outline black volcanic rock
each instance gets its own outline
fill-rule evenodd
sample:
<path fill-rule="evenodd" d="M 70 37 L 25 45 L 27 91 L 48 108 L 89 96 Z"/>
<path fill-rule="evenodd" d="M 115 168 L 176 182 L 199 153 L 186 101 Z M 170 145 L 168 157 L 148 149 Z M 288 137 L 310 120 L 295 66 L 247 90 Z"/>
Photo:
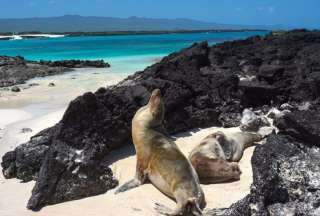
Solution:
<path fill-rule="evenodd" d="M 0 56 L 0 68 L 1 66 L 10 65 L 25 64 L 25 59 L 23 57 L 19 56 L 14 57 L 4 56 Z"/>
<path fill-rule="evenodd" d="M 19 87 L 15 86 L 11 88 L 11 91 L 14 92 L 20 92 L 21 90 Z"/>
<path fill-rule="evenodd" d="M 229 209 L 218 211 L 212 211 L 219 214 L 207 214 L 211 215 L 237 216 L 248 215 L 319 215 L 320 211 L 319 196 L 320 198 L 320 155 L 319 140 L 320 114 L 320 108 L 314 110 L 300 111 L 289 113 L 279 119 L 277 125 L 280 130 L 279 134 L 275 134 L 268 137 L 264 145 L 257 146 L 252 158 L 253 178 L 253 183 L 251 187 L 251 193 L 244 199 L 232 205 Z"/>
<path fill-rule="evenodd" d="M 169 133 L 175 133 L 198 127 L 219 126 L 239 126 L 243 109 L 251 107 L 256 109 L 272 105 L 279 106 L 284 103 L 299 103 L 307 101 L 313 101 L 319 98 L 318 74 L 320 49 L 314 49 L 320 45 L 320 32 L 295 31 L 278 35 L 269 35 L 265 37 L 254 37 L 244 40 L 223 43 L 209 48 L 207 43 L 200 43 L 176 53 L 170 55 L 142 72 L 138 72 L 116 85 L 106 88 L 100 88 L 96 93 L 87 93 L 71 102 L 61 121 L 47 132 L 48 144 L 40 138 L 37 142 L 44 142 L 48 148 L 45 154 L 39 154 L 38 159 L 42 162 L 40 168 L 36 166 L 29 175 L 31 179 L 38 176 L 36 185 L 28 204 L 29 209 L 38 209 L 45 205 L 76 199 L 105 192 L 117 185 L 106 161 L 111 150 L 131 143 L 131 119 L 138 108 L 146 103 L 151 91 L 155 88 L 160 88 L 164 97 L 166 111 L 165 120 L 165 127 Z M 280 148 L 287 152 L 279 156 L 280 159 L 291 156 L 289 152 L 298 152 L 299 148 L 295 148 L 296 144 L 301 147 L 303 152 L 310 153 L 310 149 L 305 145 L 281 135 L 270 138 L 268 142 L 273 143 L 269 149 L 258 152 L 264 146 L 257 148 L 256 153 L 261 162 L 265 161 L 266 165 L 261 165 L 264 169 L 269 166 L 269 158 L 278 153 L 276 149 L 281 144 Z M 3 164 L 4 172 L 8 171 L 10 177 L 19 177 L 19 172 L 16 154 L 17 149 L 5 156 Z M 28 148 L 34 149 L 34 145 L 32 140 L 24 145 L 24 151 L 28 153 Z M 258 173 L 256 182 L 261 182 Z M 256 77 L 248 80 L 247 77 Z"/>
<path fill-rule="evenodd" d="M 92 67 L 96 68 L 103 68 L 110 67 L 110 65 L 102 60 L 70 60 L 52 61 L 45 61 L 41 60 L 39 63 L 42 65 L 46 65 L 52 67 L 57 67 L 76 68 Z"/>
<path fill-rule="evenodd" d="M 22 84 L 27 80 L 36 77 L 40 77 L 52 75 L 61 74 L 70 70 L 70 69 L 63 67 L 50 67 L 45 65 L 41 65 L 35 62 L 29 62 L 20 57 L 14 57 L 0 56 L 0 87 L 6 87 L 18 84 Z"/>
<path fill-rule="evenodd" d="M 310 109 L 310 110 L 301 111 L 297 111 L 287 114 L 283 116 L 278 119 L 276 119 L 275 124 L 280 130 L 299 140 L 303 140 L 306 141 L 312 145 L 320 147 L 320 112 L 317 110 Z"/>
<path fill-rule="evenodd" d="M 37 210 L 45 204 L 54 204 L 62 201 L 73 200 L 85 197 L 101 194 L 101 192 L 106 191 L 117 186 L 118 182 L 113 178 L 111 169 L 105 164 L 101 163 L 97 163 L 97 161 L 101 160 L 101 155 L 97 155 L 97 148 L 91 148 L 91 150 L 80 150 L 76 148 L 72 148 L 65 143 L 61 142 L 54 142 L 44 157 L 44 161 L 39 173 L 37 182 L 32 192 L 32 196 L 29 201 L 27 207 L 33 210 Z"/>
<path fill-rule="evenodd" d="M 102 60 L 75 60 L 53 61 L 42 61 L 38 62 L 34 61 L 26 61 L 23 57 L 19 57 L 0 56 L 0 87 L 6 87 L 14 85 L 23 83 L 29 79 L 36 77 L 41 77 L 60 74 L 70 71 L 74 68 L 94 67 L 97 68 L 110 67 L 110 65 Z"/>
<path fill-rule="evenodd" d="M 13 178 L 15 177 L 25 182 L 32 180 L 36 180 L 38 172 L 41 166 L 43 160 L 51 142 L 50 141 L 51 137 L 50 136 L 53 128 L 51 128 L 44 130 L 39 133 L 31 138 L 31 139 L 28 143 L 20 145 L 13 151 L 9 152 L 4 156 L 1 164 L 3 168 L 4 177 L 9 178 Z"/>

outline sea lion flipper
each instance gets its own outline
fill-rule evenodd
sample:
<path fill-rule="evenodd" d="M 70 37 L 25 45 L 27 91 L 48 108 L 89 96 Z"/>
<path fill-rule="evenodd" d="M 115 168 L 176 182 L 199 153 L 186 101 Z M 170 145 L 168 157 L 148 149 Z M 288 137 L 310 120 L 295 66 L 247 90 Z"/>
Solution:
<path fill-rule="evenodd" d="M 241 171 L 237 163 L 233 162 L 229 162 L 223 159 L 217 158 L 212 159 L 204 157 L 202 158 L 198 158 L 197 162 L 196 160 L 191 161 L 191 162 L 195 168 L 198 175 L 200 179 L 200 182 L 204 184 L 209 184 L 225 182 L 231 181 L 238 180 L 240 179 Z"/>
<path fill-rule="evenodd" d="M 227 208 L 221 208 L 217 209 L 214 209 L 205 211 L 203 214 L 203 216 L 211 216 L 213 215 L 218 216 L 222 216 L 226 215 L 226 212 Z"/>
<path fill-rule="evenodd" d="M 115 194 L 121 193 L 137 187 L 141 185 L 142 184 L 141 181 L 140 181 L 136 179 L 132 179 L 134 180 L 131 180 L 127 182 L 118 188 L 115 192 Z"/>
<path fill-rule="evenodd" d="M 202 212 L 195 198 L 188 198 L 188 200 L 184 203 L 178 202 L 175 210 L 171 210 L 171 209 L 161 204 L 157 203 L 155 203 L 155 209 L 159 214 L 169 216 L 191 215 L 194 216 L 202 216 Z"/>
<path fill-rule="evenodd" d="M 173 215 L 173 210 L 172 210 L 169 208 L 159 203 L 155 203 L 155 207 L 154 208 L 158 214 L 162 215 L 171 216 Z"/>

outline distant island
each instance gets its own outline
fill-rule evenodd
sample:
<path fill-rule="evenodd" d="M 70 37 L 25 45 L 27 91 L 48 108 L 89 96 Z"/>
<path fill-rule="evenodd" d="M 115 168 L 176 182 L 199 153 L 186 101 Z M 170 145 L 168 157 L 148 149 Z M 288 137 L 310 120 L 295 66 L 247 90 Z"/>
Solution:
<path fill-rule="evenodd" d="M 204 29 L 202 30 L 179 30 L 173 31 L 175 30 L 169 31 L 115 31 L 93 32 L 54 32 L 46 33 L 46 34 L 42 32 L 28 32 L 10 33 L 8 32 L 4 33 L 0 33 L 0 40 L 19 40 L 23 39 L 42 38 L 58 38 L 64 37 L 87 36 L 109 36 L 132 35 L 148 35 L 171 34 L 178 34 L 197 33 L 201 33 L 224 32 L 233 32 L 256 31 L 268 31 L 270 30 L 256 29 L 243 29 L 239 30 L 229 29 L 220 30 L 208 29 Z"/>
<path fill-rule="evenodd" d="M 289 29 L 288 27 L 277 25 L 239 25 L 214 23 L 182 18 L 176 19 L 160 19 L 137 17 L 122 18 L 89 16 L 69 15 L 57 17 L 14 18 L 0 19 L 0 35 L 9 35 L 15 33 L 27 32 L 30 33 L 68 33 L 68 35 L 109 35 L 138 34 L 155 33 L 157 34 L 174 32 L 207 31 L 245 30 L 278 30 Z"/>

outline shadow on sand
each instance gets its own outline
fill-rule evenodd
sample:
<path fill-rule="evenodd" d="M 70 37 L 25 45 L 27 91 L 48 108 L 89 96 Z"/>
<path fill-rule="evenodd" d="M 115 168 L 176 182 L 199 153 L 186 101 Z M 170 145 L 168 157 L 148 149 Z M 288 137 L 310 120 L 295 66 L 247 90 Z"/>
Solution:
<path fill-rule="evenodd" d="M 124 159 L 128 157 L 133 156 L 136 154 L 135 149 L 133 144 L 132 143 L 117 149 L 113 150 L 103 159 L 103 163 L 105 163 L 109 165 L 111 165 L 119 160 Z"/>

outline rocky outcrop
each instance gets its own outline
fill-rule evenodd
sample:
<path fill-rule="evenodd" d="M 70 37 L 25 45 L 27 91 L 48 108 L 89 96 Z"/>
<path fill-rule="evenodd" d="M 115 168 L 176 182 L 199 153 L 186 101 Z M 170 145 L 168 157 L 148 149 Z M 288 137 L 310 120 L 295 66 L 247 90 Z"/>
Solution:
<path fill-rule="evenodd" d="M 39 63 L 42 65 L 46 65 L 52 67 L 57 67 L 76 68 L 92 67 L 96 68 L 103 68 L 110 67 L 110 64 L 107 63 L 102 60 L 70 60 L 52 61 L 45 61 L 41 60 Z"/>
<path fill-rule="evenodd" d="M 15 86 L 11 88 L 11 91 L 14 92 L 20 92 L 21 90 L 19 87 Z"/>
<path fill-rule="evenodd" d="M 23 151 L 27 154 L 29 148 L 33 149 L 37 142 L 47 152 L 38 155 L 41 166 L 34 169 L 29 173 L 30 179 L 36 178 L 37 182 L 27 207 L 31 209 L 38 209 L 45 205 L 80 198 L 105 192 L 114 187 L 116 183 L 108 166 L 107 158 L 111 150 L 131 143 L 131 120 L 136 110 L 146 103 L 151 91 L 155 88 L 161 88 L 166 108 L 165 126 L 169 133 L 175 133 L 198 127 L 217 126 L 239 126 L 243 109 L 250 107 L 257 109 L 272 106 L 279 106 L 284 103 L 301 103 L 305 101 L 313 101 L 319 98 L 320 92 L 318 86 L 320 78 L 318 71 L 320 64 L 319 60 L 320 50 L 315 48 L 320 46 L 320 32 L 295 31 L 275 36 L 271 35 L 262 38 L 254 37 L 244 40 L 224 43 L 211 47 L 204 43 L 196 44 L 189 48 L 170 55 L 158 63 L 129 77 L 117 85 L 107 88 L 100 88 L 96 93 L 87 93 L 71 102 L 61 121 L 37 140 L 32 140 L 24 145 Z M 3 171 L 13 170 L 8 177 L 20 177 L 18 168 L 22 164 L 17 162 L 16 151 L 7 153 L 7 159 L 3 161 Z M 262 155 L 267 161 L 273 154 L 275 150 L 271 146 L 270 155 Z M 282 143 L 287 143 L 285 136 L 279 138 Z M 271 137 L 269 142 L 277 142 Z M 267 154 L 265 150 L 260 154 Z"/>
<path fill-rule="evenodd" d="M 72 68 L 91 67 L 95 67 L 99 68 L 104 67 L 110 67 L 110 65 L 102 60 L 93 61 L 85 60 L 76 60 L 54 61 L 42 61 L 38 62 L 34 61 L 26 61 L 23 57 L 19 57 L 0 56 L 0 87 L 6 87 L 14 85 L 21 84 L 30 79 L 36 77 L 43 77 L 45 76 L 61 74 L 72 70 Z"/>
<path fill-rule="evenodd" d="M 320 191 L 320 154 L 319 141 L 320 135 L 319 131 L 320 123 L 320 110 L 318 105 L 314 110 L 300 111 L 296 111 L 286 114 L 278 119 L 276 124 L 280 130 L 278 134 L 274 134 L 268 137 L 265 144 L 256 147 L 252 160 L 253 172 L 253 183 L 251 187 L 251 193 L 245 198 L 237 203 L 233 204 L 229 209 L 218 211 L 214 211 L 219 214 L 207 214 L 210 215 L 238 216 L 247 215 L 284 215 L 320 215 L 320 209 L 319 201 Z"/>
<path fill-rule="evenodd" d="M 0 87 L 6 87 L 23 83 L 27 80 L 36 77 L 40 77 L 59 74 L 66 72 L 71 69 L 63 67 L 51 67 L 44 65 L 40 65 L 34 62 L 27 62 L 24 58 L 20 57 L 16 57 L 0 56 Z"/>
<path fill-rule="evenodd" d="M 287 114 L 281 117 L 275 121 L 275 125 L 283 132 L 298 140 L 303 140 L 307 144 L 311 144 L 311 146 L 315 146 L 320 147 L 320 112 L 317 110 L 313 110 L 311 107 L 310 110 L 299 111 L 295 111 Z M 315 104 L 312 106 L 319 106 L 319 104 Z"/>
<path fill-rule="evenodd" d="M 51 128 L 44 130 L 39 133 L 31 138 L 31 140 L 27 143 L 19 146 L 13 151 L 8 153 L 2 158 L 2 162 L 1 164 L 3 168 L 3 173 L 5 178 L 11 178 L 15 177 L 22 180 L 23 182 L 27 182 L 31 180 L 36 180 L 36 174 L 39 170 L 46 153 L 51 143 L 50 142 L 51 137 L 49 135 L 52 130 Z"/>

